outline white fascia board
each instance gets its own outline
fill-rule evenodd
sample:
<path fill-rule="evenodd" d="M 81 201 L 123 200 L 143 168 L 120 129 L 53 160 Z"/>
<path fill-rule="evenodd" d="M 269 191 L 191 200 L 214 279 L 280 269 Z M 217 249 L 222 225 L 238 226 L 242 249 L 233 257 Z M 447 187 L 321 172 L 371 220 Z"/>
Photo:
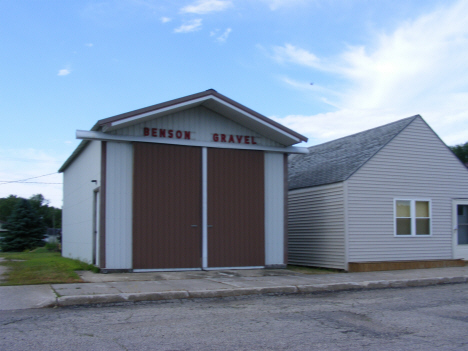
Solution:
<path fill-rule="evenodd" d="M 132 142 L 140 142 L 153 143 L 177 145 L 205 147 L 218 148 L 235 149 L 256 150 L 276 152 L 306 154 L 310 152 L 307 147 L 297 147 L 291 146 L 283 148 L 279 147 L 259 146 L 239 144 L 229 144 L 217 142 L 207 142 L 201 141 L 161 138 L 157 138 L 141 136 L 130 136 L 114 135 L 101 132 L 76 130 L 76 139 L 91 140 L 111 141 Z"/>
<path fill-rule="evenodd" d="M 111 122 L 111 127 L 115 127 L 124 124 L 146 117 L 153 115 L 159 114 L 172 110 L 186 106 L 193 105 L 195 105 L 204 101 L 211 98 L 213 98 L 209 96 L 204 97 L 193 100 L 188 101 L 173 105 L 163 108 L 157 110 L 151 111 L 126 118 L 113 122 Z"/>

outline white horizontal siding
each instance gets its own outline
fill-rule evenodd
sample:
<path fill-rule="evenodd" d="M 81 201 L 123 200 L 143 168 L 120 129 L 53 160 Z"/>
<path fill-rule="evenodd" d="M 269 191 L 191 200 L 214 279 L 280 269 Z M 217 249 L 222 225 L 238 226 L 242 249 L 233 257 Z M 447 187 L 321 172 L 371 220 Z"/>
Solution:
<path fill-rule="evenodd" d="M 198 106 L 193 108 L 174 113 L 138 124 L 126 127 L 110 132 L 115 135 L 143 136 L 143 127 L 154 128 L 158 128 L 186 131 L 191 131 L 191 140 L 212 142 L 214 133 L 232 135 L 254 136 L 257 144 L 262 146 L 281 147 L 284 146 L 251 130 L 213 111 L 202 106 Z"/>
<path fill-rule="evenodd" d="M 416 119 L 348 180 L 348 228 L 349 262 L 439 259 L 452 259 L 452 198 L 468 198 L 468 171 L 421 119 Z M 394 198 L 432 199 L 432 237 L 394 237 Z"/>
<path fill-rule="evenodd" d="M 131 143 L 126 143 L 108 142 L 106 164 L 107 171 L 106 178 L 106 268 L 111 269 L 132 269 L 132 202 L 133 172 L 133 148 Z"/>
<path fill-rule="evenodd" d="M 343 183 L 289 191 L 288 198 L 288 259 L 290 264 L 345 269 L 345 235 L 344 198 Z"/>
<path fill-rule="evenodd" d="M 74 161 L 63 173 L 63 199 L 62 222 L 62 256 L 78 259 L 91 263 L 93 251 L 93 212 L 94 190 L 100 183 L 101 141 L 91 141 Z M 98 183 L 90 182 L 96 179 Z"/>
<path fill-rule="evenodd" d="M 285 264 L 284 259 L 284 169 L 284 155 L 280 153 L 273 153 L 265 152 L 265 162 L 264 166 L 265 170 L 265 265 L 272 265 Z"/>

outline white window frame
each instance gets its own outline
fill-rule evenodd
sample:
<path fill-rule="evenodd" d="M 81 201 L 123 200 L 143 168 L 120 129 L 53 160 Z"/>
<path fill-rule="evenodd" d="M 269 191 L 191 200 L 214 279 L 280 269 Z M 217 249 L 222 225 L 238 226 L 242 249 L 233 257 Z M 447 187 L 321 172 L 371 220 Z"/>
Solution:
<path fill-rule="evenodd" d="M 394 231 L 394 236 L 399 238 L 408 237 L 414 238 L 415 237 L 431 237 L 433 232 L 432 227 L 433 218 L 432 213 L 432 200 L 424 198 L 394 198 L 394 202 L 393 207 L 394 211 L 393 215 Z M 411 225 L 411 234 L 397 234 L 397 201 L 410 201 Z M 428 202 L 429 206 L 429 228 L 430 234 L 416 234 L 416 202 L 420 202 L 418 201 L 424 202 Z"/>

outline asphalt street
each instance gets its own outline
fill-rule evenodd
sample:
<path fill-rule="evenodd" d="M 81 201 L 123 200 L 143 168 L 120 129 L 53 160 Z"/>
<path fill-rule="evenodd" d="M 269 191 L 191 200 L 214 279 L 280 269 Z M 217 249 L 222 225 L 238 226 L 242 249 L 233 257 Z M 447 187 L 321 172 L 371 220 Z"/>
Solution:
<path fill-rule="evenodd" d="M 124 305 L 2 311 L 0 318 L 0 350 L 218 350 L 440 350 L 468 350 L 468 284 L 450 284 L 437 286 L 397 289 L 386 289 L 277 296 L 249 296 L 245 297 L 170 301 Z"/>

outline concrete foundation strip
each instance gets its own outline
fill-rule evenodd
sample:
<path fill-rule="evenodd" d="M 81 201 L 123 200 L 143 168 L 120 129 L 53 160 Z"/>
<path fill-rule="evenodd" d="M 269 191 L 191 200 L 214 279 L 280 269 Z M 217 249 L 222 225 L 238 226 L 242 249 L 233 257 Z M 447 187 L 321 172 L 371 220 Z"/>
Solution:
<path fill-rule="evenodd" d="M 371 289 L 416 287 L 445 284 L 464 283 L 468 283 L 468 276 L 461 276 L 457 277 L 424 278 L 418 279 L 386 280 L 355 282 L 330 283 L 326 284 L 293 285 L 265 287 L 223 289 L 211 290 L 187 291 L 174 291 L 143 293 L 128 293 L 112 294 L 69 296 L 56 297 L 56 302 L 42 307 L 53 307 L 57 306 L 61 307 L 78 305 L 119 303 L 132 302 L 155 301 L 180 299 L 203 298 L 233 297 L 237 296 L 271 294 L 298 294 L 322 292 L 333 292 L 353 290 Z"/>

